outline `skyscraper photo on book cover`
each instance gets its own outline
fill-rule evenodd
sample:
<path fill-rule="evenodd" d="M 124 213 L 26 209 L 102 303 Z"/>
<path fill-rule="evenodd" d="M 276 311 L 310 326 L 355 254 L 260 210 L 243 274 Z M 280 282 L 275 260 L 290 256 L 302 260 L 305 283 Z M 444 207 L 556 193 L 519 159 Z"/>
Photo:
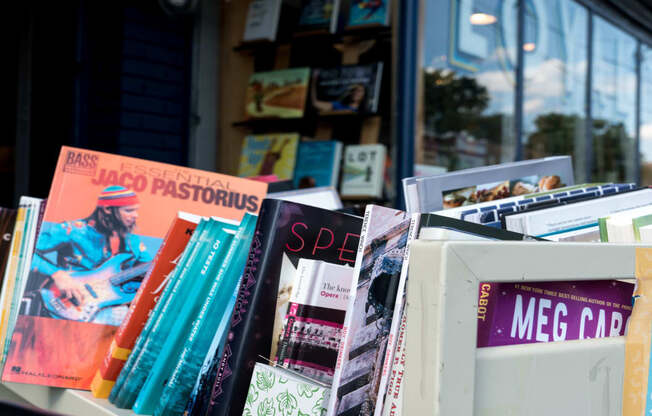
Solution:
<path fill-rule="evenodd" d="M 11 345 L 3 373 L 3 381 L 24 382 L 62 387 L 88 389 L 93 376 L 108 348 L 116 328 L 123 320 L 145 274 L 168 228 L 180 210 L 202 215 L 240 220 L 245 212 L 257 213 L 266 192 L 266 184 L 214 173 L 86 150 L 63 147 L 57 165 L 41 230 L 38 236 L 30 273 L 22 299 L 21 308 L 11 340 Z"/>

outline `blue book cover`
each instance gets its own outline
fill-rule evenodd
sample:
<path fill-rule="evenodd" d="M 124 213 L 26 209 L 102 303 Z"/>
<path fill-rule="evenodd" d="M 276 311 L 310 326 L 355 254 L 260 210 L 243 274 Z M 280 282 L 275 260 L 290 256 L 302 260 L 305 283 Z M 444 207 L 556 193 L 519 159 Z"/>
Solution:
<path fill-rule="evenodd" d="M 335 0 L 303 0 L 302 5 L 301 13 L 299 21 L 299 26 L 303 28 L 321 28 L 328 29 L 331 23 L 331 19 L 334 7 Z"/>
<path fill-rule="evenodd" d="M 351 0 L 348 23 L 348 27 L 372 25 L 389 25 L 389 0 Z"/>
<path fill-rule="evenodd" d="M 133 406 L 135 412 L 141 414 L 149 414 L 153 412 L 163 387 L 173 369 L 178 356 L 183 346 L 183 341 L 187 336 L 190 326 L 197 315 L 220 267 L 226 261 L 225 257 L 230 248 L 235 233 L 230 229 L 221 228 L 217 233 L 217 237 L 214 241 L 208 254 L 205 258 L 196 279 L 192 280 L 192 287 L 189 291 L 187 296 L 179 313 L 166 319 L 172 324 L 165 338 L 162 338 L 163 344 L 156 356 L 152 366 Z"/>
<path fill-rule="evenodd" d="M 341 142 L 335 141 L 315 141 L 313 142 L 301 142 L 299 146 L 294 177 L 294 184 L 296 188 L 302 188 L 331 186 L 336 187 L 338 182 L 342 148 Z"/>
<path fill-rule="evenodd" d="M 226 328 L 226 324 L 220 333 L 218 329 L 225 316 L 231 316 L 232 310 L 235 303 L 231 301 L 239 283 L 245 266 L 255 227 L 257 216 L 247 214 L 231 247 L 205 299 L 198 315 L 192 325 L 176 365 L 159 399 L 155 397 L 158 404 L 155 415 L 175 415 L 183 413 L 189 396 L 193 388 L 205 357 L 211 345 L 214 338 L 222 340 Z"/>

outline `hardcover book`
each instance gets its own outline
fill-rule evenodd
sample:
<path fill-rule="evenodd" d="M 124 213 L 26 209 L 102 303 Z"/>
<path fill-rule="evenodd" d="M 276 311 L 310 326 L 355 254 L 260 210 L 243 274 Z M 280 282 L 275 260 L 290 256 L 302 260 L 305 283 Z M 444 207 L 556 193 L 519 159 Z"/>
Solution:
<path fill-rule="evenodd" d="M 328 410 L 328 415 L 371 415 L 374 411 L 391 326 L 411 219 L 405 212 L 374 205 L 368 205 L 365 212 L 365 221 L 362 228 L 362 239 L 356 259 L 351 295 L 347 309 L 344 325 L 344 335 L 341 342 Z"/>
<path fill-rule="evenodd" d="M 243 177 L 274 175 L 278 178 L 275 180 L 289 180 L 293 178 L 293 174 L 297 157 L 297 150 L 299 143 L 299 134 L 295 133 L 277 134 L 253 135 L 246 136 L 243 145 L 240 160 L 238 175 Z"/>
<path fill-rule="evenodd" d="M 279 284 L 281 271 L 284 259 L 296 261 L 300 258 L 316 259 L 349 266 L 354 263 L 362 219 L 358 217 L 285 201 L 267 199 L 263 203 L 242 281 L 239 288 L 237 301 L 232 317 L 228 336 L 222 355 L 215 358 L 212 365 L 200 387 L 199 394 L 192 398 L 189 408 L 194 415 L 241 415 L 246 398 L 254 364 L 261 357 L 268 357 L 274 341 L 272 336 L 278 295 L 281 288 Z"/>
<path fill-rule="evenodd" d="M 140 286 L 125 318 L 118 329 L 109 349 L 100 367 L 97 371 L 91 385 L 92 394 L 96 397 L 107 398 L 127 358 L 151 311 L 168 281 L 168 276 L 173 270 L 195 230 L 200 218 L 190 214 L 180 212 L 173 222 L 153 262 L 153 266 L 147 274 Z"/>
<path fill-rule="evenodd" d="M 215 215 L 240 220 L 245 212 L 257 213 L 267 188 L 266 184 L 199 170 L 69 147 L 62 147 L 56 168 L 41 229 L 38 236 L 27 283 L 22 297 L 39 300 L 42 305 L 18 316 L 3 376 L 4 381 L 19 382 L 89 390 L 93 377 L 112 341 L 116 331 L 124 318 L 156 251 L 178 211 L 189 211 L 199 215 Z"/>
<path fill-rule="evenodd" d="M 390 0 L 351 0 L 349 12 L 348 23 L 349 28 L 361 27 L 379 25 L 389 25 L 390 7 Z"/>
<path fill-rule="evenodd" d="M 337 188 L 342 155 L 342 143 L 338 141 L 306 141 L 300 143 L 297 156 L 294 177 L 294 186 L 298 188 L 321 187 L 329 186 Z"/>
<path fill-rule="evenodd" d="M 300 259 L 282 328 L 275 360 L 280 365 L 306 377 L 330 385 L 334 372 L 351 285 L 353 268 L 316 260 Z"/>
<path fill-rule="evenodd" d="M 245 114 L 247 119 L 266 118 L 298 118 L 303 117 L 305 108 L 310 74 L 310 68 L 291 68 L 282 70 L 254 73 L 250 78 L 246 93 Z"/>
<path fill-rule="evenodd" d="M 325 68 L 313 70 L 311 94 L 311 105 L 320 113 L 377 113 L 382 79 L 383 62 L 373 64 L 365 65 L 351 65 L 327 69 Z"/>
<path fill-rule="evenodd" d="M 478 304 L 478 327 L 477 346 L 482 347 L 606 337 L 623 335 L 632 309 L 631 302 L 634 285 L 630 282 L 614 281 L 498 283 L 485 282 L 480 284 Z"/>
<path fill-rule="evenodd" d="M 342 181 L 340 191 L 341 197 L 358 198 L 381 198 L 383 194 L 385 160 L 386 156 L 386 149 L 384 145 L 380 144 L 365 144 L 363 145 L 350 145 L 345 148 L 345 152 Z"/>

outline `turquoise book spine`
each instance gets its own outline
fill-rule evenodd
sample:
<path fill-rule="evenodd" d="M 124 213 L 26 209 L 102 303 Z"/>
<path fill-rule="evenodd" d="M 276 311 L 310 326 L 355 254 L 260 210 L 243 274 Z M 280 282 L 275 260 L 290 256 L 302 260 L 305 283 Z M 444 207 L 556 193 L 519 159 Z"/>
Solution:
<path fill-rule="evenodd" d="M 132 367 L 142 348 L 142 346 L 149 334 L 157 316 L 168 298 L 183 268 L 194 251 L 198 249 L 198 242 L 201 238 L 205 238 L 205 234 L 209 223 L 208 219 L 202 219 L 197 227 L 172 273 L 166 286 L 161 294 L 161 297 L 154 307 L 143 329 L 137 339 L 135 345 L 117 379 L 108 399 L 112 403 L 116 404 L 122 387 L 130 372 Z"/>
<path fill-rule="evenodd" d="M 211 219 L 205 240 L 199 242 L 200 247 L 192 254 L 175 283 L 169 296 L 157 316 L 148 336 L 143 345 L 118 398 L 116 406 L 123 408 L 131 408 L 135 401 L 169 332 L 170 326 L 174 324 L 173 319 L 178 315 L 189 295 L 192 287 L 193 279 L 200 271 L 204 260 L 209 253 L 220 229 L 233 226 Z"/>
<path fill-rule="evenodd" d="M 194 280 L 192 287 L 183 307 L 174 318 L 174 322 L 170 327 L 161 347 L 133 406 L 134 413 L 142 414 L 152 414 L 162 390 L 173 369 L 180 353 L 193 321 L 197 316 L 218 271 L 234 239 L 234 233 L 230 230 L 221 229 L 202 265 L 200 272 Z"/>
<path fill-rule="evenodd" d="M 175 368 L 161 393 L 158 405 L 155 409 L 154 415 L 178 415 L 183 413 L 189 396 L 194 386 L 202 365 L 214 338 L 222 339 L 226 328 L 226 324 L 235 304 L 235 296 L 236 292 L 244 270 L 254 232 L 257 217 L 247 213 L 237 239 L 231 247 L 227 256 L 214 281 L 197 317 L 194 321 Z M 224 320 L 221 334 L 218 329 Z"/>

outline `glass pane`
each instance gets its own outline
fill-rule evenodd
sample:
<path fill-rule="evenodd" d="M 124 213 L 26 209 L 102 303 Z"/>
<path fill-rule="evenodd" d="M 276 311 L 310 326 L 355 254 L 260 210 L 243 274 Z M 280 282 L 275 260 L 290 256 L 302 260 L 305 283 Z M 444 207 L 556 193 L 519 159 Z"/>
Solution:
<path fill-rule="evenodd" d="M 586 113 L 585 109 L 587 68 L 588 11 L 571 0 L 527 0 L 525 3 L 524 60 L 523 145 L 525 159 L 539 158 L 551 155 L 572 155 L 576 183 L 586 182 L 585 146 L 586 142 Z"/>
<path fill-rule="evenodd" d="M 594 154 L 593 169 L 593 179 L 601 181 L 635 181 L 636 155 L 635 140 L 636 116 L 636 40 L 604 20 L 596 16 L 594 20 L 593 47 L 593 60 L 592 64 L 593 76 L 591 93 L 593 125 L 593 150 Z"/>
<path fill-rule="evenodd" d="M 640 142 L 641 164 L 641 185 L 652 185 L 652 47 L 643 45 L 641 49 L 641 95 Z"/>
<path fill-rule="evenodd" d="M 515 148 L 513 117 L 515 81 L 517 9 L 517 0 L 425 0 L 425 16 L 423 26 L 422 133 L 417 139 L 415 158 L 418 164 L 435 165 L 440 169 L 453 170 L 514 160 Z"/>

